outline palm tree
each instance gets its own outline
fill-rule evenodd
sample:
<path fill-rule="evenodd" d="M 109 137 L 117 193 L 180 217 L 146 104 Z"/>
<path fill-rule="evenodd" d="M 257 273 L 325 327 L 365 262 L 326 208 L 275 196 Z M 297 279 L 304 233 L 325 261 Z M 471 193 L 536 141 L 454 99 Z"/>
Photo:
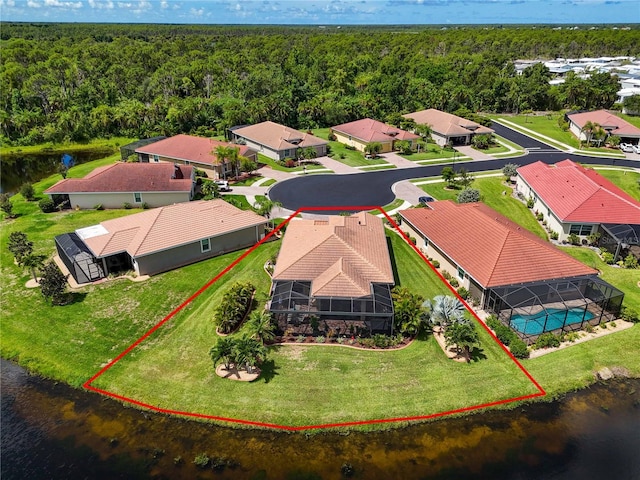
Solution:
<path fill-rule="evenodd" d="M 244 336 L 235 341 L 234 354 L 237 365 L 244 364 L 248 373 L 253 373 L 253 368 L 260 362 L 265 360 L 267 351 L 263 344 L 259 341 L 253 338 Z"/>
<path fill-rule="evenodd" d="M 255 311 L 251 316 L 248 326 L 251 337 L 259 340 L 263 345 L 265 341 L 273 340 L 275 337 L 275 326 L 272 320 L 271 312 L 264 311 Z"/>
<path fill-rule="evenodd" d="M 465 353 L 466 360 L 470 363 L 470 355 L 471 347 L 479 344 L 479 338 L 478 333 L 475 328 L 475 324 L 467 321 L 454 323 L 446 330 L 444 334 L 447 346 L 455 345 L 458 354 L 462 348 Z"/>
<path fill-rule="evenodd" d="M 259 215 L 264 216 L 267 218 L 270 218 L 271 210 L 277 207 L 282 207 L 282 204 L 279 202 L 270 200 L 266 197 L 257 197 L 256 201 L 253 207 L 254 211 Z"/>
<path fill-rule="evenodd" d="M 216 155 L 218 162 L 222 169 L 223 179 L 226 180 L 226 161 L 232 154 L 230 147 L 223 145 L 218 145 L 212 153 Z"/>
<path fill-rule="evenodd" d="M 463 319 L 463 315 L 465 311 L 463 304 L 455 297 L 446 295 L 439 295 L 430 300 L 424 302 L 423 307 L 429 308 L 430 314 L 430 322 L 434 325 L 440 325 L 443 331 L 446 331 L 447 327 L 453 323 L 459 322 Z"/>
<path fill-rule="evenodd" d="M 210 349 L 209 354 L 215 367 L 220 361 L 224 362 L 225 368 L 228 371 L 230 367 L 230 363 L 235 363 L 234 354 L 236 340 L 231 337 L 222 337 L 217 340 L 215 345 Z"/>
<path fill-rule="evenodd" d="M 581 130 L 581 133 L 585 132 L 586 136 L 586 145 L 588 146 L 590 145 L 593 134 L 600 126 L 597 122 L 587 121 L 584 125 Z"/>
<path fill-rule="evenodd" d="M 21 261 L 21 265 L 30 269 L 32 275 L 34 280 L 34 282 L 38 282 L 36 273 L 36 269 L 40 269 L 43 265 L 46 258 L 46 256 L 42 255 L 37 255 L 30 253 L 22 257 Z"/>

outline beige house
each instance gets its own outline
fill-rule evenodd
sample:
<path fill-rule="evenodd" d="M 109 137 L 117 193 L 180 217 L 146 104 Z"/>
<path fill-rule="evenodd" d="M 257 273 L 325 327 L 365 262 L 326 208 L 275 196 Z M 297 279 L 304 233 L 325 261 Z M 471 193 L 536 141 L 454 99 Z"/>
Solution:
<path fill-rule="evenodd" d="M 494 130 L 472 121 L 435 109 L 428 109 L 403 115 L 403 117 L 414 120 L 416 124 L 429 125 L 431 129 L 431 136 L 438 145 L 443 146 L 450 144 L 454 146 L 459 145 L 468 145 L 471 143 L 473 136 L 483 134 L 493 134 Z"/>
<path fill-rule="evenodd" d="M 576 137 L 582 141 L 587 140 L 588 132 L 583 129 L 588 122 L 599 125 L 608 135 L 614 135 L 619 136 L 622 142 L 628 142 L 637 145 L 640 141 L 640 128 L 636 127 L 613 113 L 606 110 L 596 110 L 598 111 L 583 112 L 566 115 L 569 125 L 570 130 Z"/>
<path fill-rule="evenodd" d="M 56 246 L 61 259 L 79 283 L 98 280 L 114 272 L 132 269 L 139 275 L 153 275 L 256 244 L 265 237 L 266 219 L 250 211 L 243 211 L 222 200 L 212 200 L 177 204 L 149 210 L 136 214 L 105 221 L 97 225 L 79 229 L 74 232 L 56 237 Z"/>
<path fill-rule="evenodd" d="M 401 141 L 405 141 L 409 142 L 411 149 L 414 150 L 420 137 L 417 135 L 372 119 L 368 118 L 331 127 L 330 132 L 335 136 L 337 141 L 346 145 L 353 147 L 357 150 L 364 152 L 367 145 L 374 142 L 379 143 L 382 147 L 380 153 L 387 153 L 395 150 L 396 142 Z"/>
<path fill-rule="evenodd" d="M 394 278 L 382 220 L 365 212 L 349 216 L 328 216 L 323 219 L 292 219 L 287 227 L 272 278 L 271 300 L 268 308 L 275 316 L 281 329 L 285 330 L 290 325 L 310 324 L 311 316 L 323 321 L 337 322 L 337 327 L 345 333 L 350 322 L 359 322 L 370 331 L 378 331 L 389 333 L 393 332 L 393 304 L 390 291 L 394 284 Z"/>
<path fill-rule="evenodd" d="M 143 163 L 153 163 L 168 162 L 193 166 L 206 172 L 209 178 L 218 179 L 224 179 L 235 176 L 239 169 L 239 164 L 226 157 L 222 162 L 218 157 L 216 151 L 220 147 L 226 147 L 236 149 L 238 156 L 244 156 L 257 162 L 257 153 L 247 146 L 234 144 L 207 138 L 181 134 L 139 147 L 135 151 L 138 156 L 138 160 Z"/>
<path fill-rule="evenodd" d="M 261 123 L 249 126 L 235 127 L 229 130 L 234 142 L 248 147 L 274 160 L 296 159 L 301 155 L 299 150 L 311 147 L 315 150 L 315 157 L 326 156 L 328 142 L 309 133 L 302 132 L 270 121 L 266 121 Z"/>
<path fill-rule="evenodd" d="M 193 167 L 168 163 L 156 164 L 149 164 L 117 162 L 108 166 L 97 168 L 83 178 L 69 178 L 61 180 L 44 192 L 58 205 L 68 208 L 91 209 L 101 206 L 107 209 L 123 208 L 126 203 L 135 208 L 146 207 L 150 208 L 191 201 L 194 193 Z"/>

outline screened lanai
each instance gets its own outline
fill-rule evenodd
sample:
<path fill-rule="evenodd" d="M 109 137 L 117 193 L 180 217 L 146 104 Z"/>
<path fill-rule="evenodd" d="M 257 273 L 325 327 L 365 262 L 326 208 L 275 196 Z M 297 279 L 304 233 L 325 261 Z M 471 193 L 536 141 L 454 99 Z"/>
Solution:
<path fill-rule="evenodd" d="M 640 224 L 601 224 L 600 229 L 601 235 L 598 244 L 600 248 L 605 249 L 614 255 L 614 262 L 623 259 L 630 253 L 640 260 Z"/>
<path fill-rule="evenodd" d="M 547 332 L 559 333 L 582 329 L 586 324 L 597 325 L 602 322 L 614 320 L 619 314 L 624 295 L 621 291 L 597 277 L 583 277 L 561 280 L 543 281 L 520 285 L 512 285 L 492 288 L 487 292 L 485 300 L 485 309 L 496 314 L 502 323 L 510 327 L 527 343 L 533 343 L 540 334 Z"/>
<path fill-rule="evenodd" d="M 93 255 L 88 248 L 75 232 L 55 236 L 55 242 L 57 251 L 60 258 L 78 284 L 88 283 L 105 277 L 105 273 L 101 261 L 95 259 Z"/>
<path fill-rule="evenodd" d="M 280 330 L 285 330 L 289 327 L 303 327 L 310 324 L 313 317 L 343 332 L 350 330 L 350 326 L 355 322 L 362 326 L 371 333 L 380 332 L 389 334 L 393 333 L 393 303 L 391 295 L 391 285 L 385 284 L 372 284 L 372 294 L 365 297 L 311 297 L 311 282 L 306 281 L 278 280 L 273 283 L 271 299 L 269 309 L 276 317 Z"/>

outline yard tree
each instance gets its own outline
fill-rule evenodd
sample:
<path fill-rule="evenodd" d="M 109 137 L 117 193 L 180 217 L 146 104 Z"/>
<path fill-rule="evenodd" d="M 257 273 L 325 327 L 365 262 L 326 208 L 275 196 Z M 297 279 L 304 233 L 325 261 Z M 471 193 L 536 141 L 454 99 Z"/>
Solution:
<path fill-rule="evenodd" d="M 13 210 L 13 203 L 12 203 L 8 194 L 3 193 L 1 194 L 0 195 L 0 210 L 2 210 L 7 218 L 12 218 L 14 217 Z"/>
<path fill-rule="evenodd" d="M 394 308 L 394 320 L 396 329 L 403 334 L 411 335 L 415 335 L 419 332 L 422 321 L 422 315 L 423 311 L 422 306 L 423 298 L 419 295 L 413 292 L 406 287 L 397 286 L 392 289 L 392 296 Z"/>
<path fill-rule="evenodd" d="M 210 349 L 209 354 L 213 363 L 214 367 L 220 362 L 223 362 L 226 370 L 229 370 L 231 363 L 234 363 L 234 356 L 235 338 L 228 336 L 218 338 L 218 339 L 214 346 Z"/>
<path fill-rule="evenodd" d="M 218 145 L 212 153 L 217 157 L 217 162 L 222 168 L 223 177 L 226 181 L 226 165 L 227 161 L 231 158 L 232 153 L 230 147 L 223 145 Z"/>
<path fill-rule="evenodd" d="M 519 167 L 519 165 L 512 163 L 508 163 L 503 167 L 502 172 L 506 180 L 509 181 L 513 176 L 514 178 L 517 174 L 517 170 Z"/>
<path fill-rule="evenodd" d="M 597 122 L 593 122 L 589 120 L 584 125 L 581 129 L 581 133 L 584 133 L 586 138 L 585 141 L 586 145 L 589 146 L 591 142 L 594 133 L 600 126 Z"/>
<path fill-rule="evenodd" d="M 238 159 L 239 159 L 241 171 L 251 174 L 253 172 L 258 168 L 258 166 L 257 162 L 247 157 L 243 156 L 239 156 Z"/>
<path fill-rule="evenodd" d="M 378 142 L 370 142 L 365 145 L 364 150 L 365 153 L 370 155 L 375 158 L 381 152 L 382 148 L 382 144 Z"/>
<path fill-rule="evenodd" d="M 436 297 L 423 303 L 423 307 L 429 310 L 429 320 L 432 325 L 439 325 L 444 332 L 449 325 L 461 321 L 464 317 L 465 308 L 458 298 L 448 295 L 437 295 Z"/>
<path fill-rule="evenodd" d="M 257 339 L 263 344 L 267 341 L 273 340 L 275 337 L 275 325 L 273 322 L 271 313 L 265 310 L 261 311 L 256 311 L 252 313 L 248 324 L 248 329 L 251 337 Z"/>
<path fill-rule="evenodd" d="M 31 183 L 27 182 L 22 185 L 20 189 L 20 192 L 24 199 L 28 201 L 33 201 L 35 198 L 35 194 L 33 186 Z"/>
<path fill-rule="evenodd" d="M 219 187 L 214 181 L 210 180 L 204 180 L 201 185 L 201 191 L 205 198 L 219 198 L 220 196 Z"/>
<path fill-rule="evenodd" d="M 465 168 L 461 168 L 457 173 L 456 180 L 457 184 L 461 185 L 464 188 L 469 188 L 474 180 L 473 175 L 468 172 Z"/>
<path fill-rule="evenodd" d="M 453 168 L 450 166 L 446 166 L 441 170 L 442 179 L 447 183 L 448 187 L 455 187 L 457 183 L 456 182 L 457 175 Z"/>
<path fill-rule="evenodd" d="M 456 199 L 458 203 L 472 203 L 479 202 L 481 197 L 479 190 L 470 188 L 466 188 L 461 192 L 459 193 Z"/>
<path fill-rule="evenodd" d="M 631 115 L 640 115 L 640 94 L 632 95 L 624 98 L 623 103 L 624 108 L 627 113 Z"/>
<path fill-rule="evenodd" d="M 479 345 L 479 338 L 478 333 L 475 327 L 475 323 L 467 320 L 468 321 L 457 322 L 450 325 L 444 332 L 445 341 L 447 346 L 451 346 L 455 345 L 458 352 L 464 351 L 467 362 L 470 362 L 470 353 L 473 346 Z"/>
<path fill-rule="evenodd" d="M 491 144 L 493 139 L 492 139 L 491 135 L 487 134 L 480 134 L 478 135 L 474 135 L 472 139 L 472 143 L 475 148 L 485 150 L 483 149 L 488 149 Z"/>
<path fill-rule="evenodd" d="M 428 138 L 431 134 L 432 130 L 431 126 L 427 124 L 416 124 L 415 127 L 415 133 L 419 135 L 424 139 Z"/>
<path fill-rule="evenodd" d="M 15 259 L 18 264 L 22 265 L 22 259 L 27 256 L 32 254 L 33 250 L 33 243 L 28 240 L 27 235 L 23 232 L 19 231 L 15 231 L 10 233 L 8 241 L 7 248 L 14 256 Z"/>
<path fill-rule="evenodd" d="M 247 336 L 243 336 L 235 340 L 234 349 L 234 357 L 236 361 L 236 366 L 244 365 L 248 373 L 252 373 L 257 364 L 262 362 L 266 359 L 267 351 L 266 347 L 258 340 Z"/>
<path fill-rule="evenodd" d="M 254 211 L 259 215 L 264 216 L 269 219 L 273 208 L 278 208 L 283 206 L 280 202 L 271 200 L 266 197 L 257 197 L 255 202 L 253 206 Z"/>
<path fill-rule="evenodd" d="M 41 271 L 40 285 L 43 296 L 51 301 L 52 305 L 60 305 L 64 299 L 67 282 L 67 278 L 53 261 L 50 261 L 45 264 Z"/>
<path fill-rule="evenodd" d="M 42 255 L 38 255 L 31 253 L 22 257 L 21 264 L 25 267 L 29 268 L 33 278 L 34 282 L 38 281 L 37 277 L 36 270 L 42 267 L 47 256 Z"/>

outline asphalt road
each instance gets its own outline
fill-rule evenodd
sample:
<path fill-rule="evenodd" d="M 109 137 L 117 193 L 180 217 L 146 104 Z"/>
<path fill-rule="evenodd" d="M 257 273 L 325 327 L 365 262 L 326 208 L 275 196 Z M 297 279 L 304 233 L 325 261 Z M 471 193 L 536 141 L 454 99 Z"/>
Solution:
<path fill-rule="evenodd" d="M 304 209 L 308 207 L 342 207 L 332 212 L 336 214 L 342 211 L 359 210 L 363 207 L 374 207 L 386 205 L 394 201 L 395 197 L 391 189 L 392 185 L 397 182 L 414 178 L 436 177 L 441 175 L 443 164 L 412 168 L 385 170 L 364 173 L 340 175 L 330 174 L 316 174 L 301 176 L 275 184 L 269 191 L 269 196 L 272 200 L 281 202 L 284 207 L 290 210 Z M 531 151 L 521 156 L 503 159 L 460 161 L 455 162 L 454 169 L 464 167 L 470 172 L 478 172 L 490 170 L 500 170 L 506 163 L 514 163 L 524 165 L 539 161 L 550 164 L 567 159 L 590 165 L 608 165 L 638 167 L 640 162 L 627 159 L 616 159 L 578 155 L 566 153 L 498 124 L 492 125 L 497 134 Z"/>

